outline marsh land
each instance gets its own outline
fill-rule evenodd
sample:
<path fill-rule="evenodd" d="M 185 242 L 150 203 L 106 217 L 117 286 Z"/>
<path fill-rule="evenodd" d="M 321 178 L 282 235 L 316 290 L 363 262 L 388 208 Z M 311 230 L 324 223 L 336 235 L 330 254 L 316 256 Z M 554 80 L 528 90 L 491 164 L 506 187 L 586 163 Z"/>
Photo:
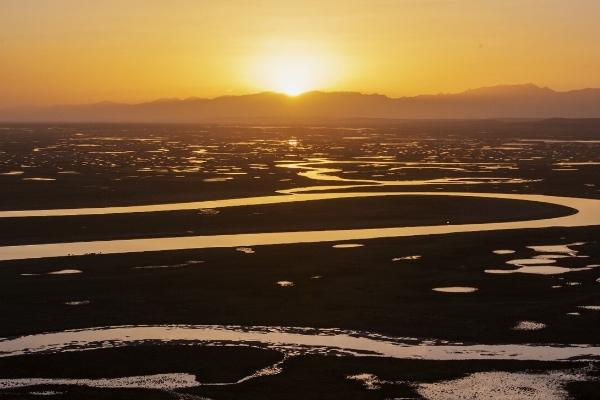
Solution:
<path fill-rule="evenodd" d="M 600 120 L 491 121 L 365 121 L 323 125 L 266 126 L 90 124 L 0 125 L 0 338 L 0 398 L 241 399 L 464 399 L 497 397 L 546 399 L 595 399 L 600 389 Z"/>

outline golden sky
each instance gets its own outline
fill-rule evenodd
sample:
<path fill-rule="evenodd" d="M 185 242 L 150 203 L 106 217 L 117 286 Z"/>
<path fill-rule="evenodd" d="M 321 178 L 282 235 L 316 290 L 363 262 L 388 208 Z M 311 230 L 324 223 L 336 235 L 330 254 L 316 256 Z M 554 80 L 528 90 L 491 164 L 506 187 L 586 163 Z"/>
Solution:
<path fill-rule="evenodd" d="M 559 90 L 600 86 L 600 0 L 304 0 L 300 1 L 266 0 L 0 0 L 0 105 L 82 103 L 106 100 L 133 102 L 169 97 L 208 97 L 271 90 L 295 93 L 305 90 L 348 90 L 397 96 L 457 91 L 494 84 L 531 82 Z"/>

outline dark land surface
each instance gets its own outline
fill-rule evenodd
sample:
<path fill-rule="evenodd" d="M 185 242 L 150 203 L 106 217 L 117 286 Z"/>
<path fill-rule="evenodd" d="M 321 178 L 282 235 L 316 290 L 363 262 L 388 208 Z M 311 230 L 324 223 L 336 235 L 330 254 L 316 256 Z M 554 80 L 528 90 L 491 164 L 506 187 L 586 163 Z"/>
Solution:
<path fill-rule="evenodd" d="M 586 243 L 575 247 L 580 257 L 559 258 L 554 265 L 572 268 L 600 264 L 600 226 L 469 233 L 359 241 L 364 247 L 338 249 L 327 243 L 258 246 L 251 255 L 229 248 L 23 260 L 0 262 L 0 338 L 71 329 L 114 325 L 159 324 L 255 325 L 351 329 L 388 335 L 488 344 L 517 343 L 600 344 L 600 312 L 578 307 L 600 304 L 600 269 L 593 268 L 559 275 L 485 273 L 486 269 L 515 269 L 505 262 L 540 255 L 526 246 Z M 369 187 L 362 190 L 409 191 L 457 191 L 546 194 L 600 199 L 600 123 L 561 120 L 530 122 L 485 121 L 386 125 L 362 130 L 327 127 L 274 127 L 148 126 L 130 125 L 4 126 L 0 133 L 0 210 L 133 205 L 271 195 L 277 190 L 318 185 L 346 185 L 352 182 L 318 181 L 296 174 L 302 170 L 276 167 L 276 161 L 325 158 L 339 162 L 323 166 L 342 170 L 331 175 L 354 179 L 391 180 L 490 177 L 524 180 L 520 183 L 441 184 Z M 75 217 L 0 218 L 0 245 L 164 236 L 425 225 L 509 221 L 567 215 L 571 210 L 547 204 L 491 199 L 410 196 L 337 200 L 217 209 L 218 213 L 193 211 Z M 412 384 L 454 379 L 479 371 L 545 371 L 589 368 L 587 381 L 569 383 L 565 389 L 575 399 L 598 399 L 598 363 L 511 361 L 436 361 L 309 355 L 286 358 L 279 374 L 259 377 L 236 385 L 208 386 L 185 390 L 97 389 L 75 386 L 53 386 L 0 390 L 0 398 L 40 398 L 33 392 L 54 391 L 51 398 L 79 399 L 182 398 L 241 399 L 367 399 L 420 398 Z M 144 344 L 135 346 L 77 352 L 0 357 L 0 378 L 103 378 L 181 372 L 196 374 L 200 382 L 232 382 L 283 359 L 277 351 L 245 347 Z M 373 391 L 346 376 L 368 372 L 390 382 Z M 519 320 L 546 323 L 546 329 L 531 331 L 512 330 Z M 475 293 L 439 293 L 433 287 L 463 286 L 479 288 Z M 47 275 L 60 269 L 78 269 L 81 274 Z M 497 249 L 512 249 L 515 254 L 493 254 Z M 276 285 L 281 280 L 294 282 L 291 288 Z M 65 303 L 75 301 L 90 302 L 76 307 Z M 417 254 L 419 259 L 391 260 Z M 384 164 L 384 160 L 414 164 Z"/>

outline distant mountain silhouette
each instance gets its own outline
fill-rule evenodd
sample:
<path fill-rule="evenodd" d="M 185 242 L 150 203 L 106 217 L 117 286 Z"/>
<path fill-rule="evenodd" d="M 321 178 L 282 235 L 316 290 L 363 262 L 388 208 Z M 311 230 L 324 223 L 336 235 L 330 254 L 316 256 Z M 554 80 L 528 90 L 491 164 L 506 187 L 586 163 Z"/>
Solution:
<path fill-rule="evenodd" d="M 0 110 L 0 121 L 11 122 L 106 122 L 185 123 L 203 122 L 208 123 L 228 122 L 321 120 L 377 118 L 384 119 L 474 119 L 497 118 L 587 118 L 600 117 L 600 89 L 585 89 L 561 92 L 531 84 L 518 85 L 502 85 L 475 89 L 453 94 L 422 95 L 411 97 L 392 98 L 382 95 L 351 92 L 325 92 L 315 91 L 292 97 L 278 93 L 267 92 L 248 95 L 218 97 L 213 99 L 194 98 L 182 99 L 165 99 L 136 104 L 105 102 L 93 104 L 44 107 L 23 107 Z"/>

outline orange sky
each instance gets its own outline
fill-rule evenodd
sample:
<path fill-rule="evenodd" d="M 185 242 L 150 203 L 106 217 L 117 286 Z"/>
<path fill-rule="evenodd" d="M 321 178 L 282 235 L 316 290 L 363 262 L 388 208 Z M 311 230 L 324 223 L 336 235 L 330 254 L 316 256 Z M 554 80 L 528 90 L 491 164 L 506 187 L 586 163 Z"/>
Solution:
<path fill-rule="evenodd" d="M 305 0 L 301 1 L 267 0 L 206 1 L 196 0 L 0 0 L 0 105 L 81 103 L 108 100 L 134 102 L 166 97 L 205 97 L 273 90 L 293 93 L 311 89 L 375 92 L 396 96 L 456 91 L 493 84 L 531 82 L 561 90 L 585 87 L 600 87 L 600 22 L 600 1 L 592 0 L 369 0 Z"/>

